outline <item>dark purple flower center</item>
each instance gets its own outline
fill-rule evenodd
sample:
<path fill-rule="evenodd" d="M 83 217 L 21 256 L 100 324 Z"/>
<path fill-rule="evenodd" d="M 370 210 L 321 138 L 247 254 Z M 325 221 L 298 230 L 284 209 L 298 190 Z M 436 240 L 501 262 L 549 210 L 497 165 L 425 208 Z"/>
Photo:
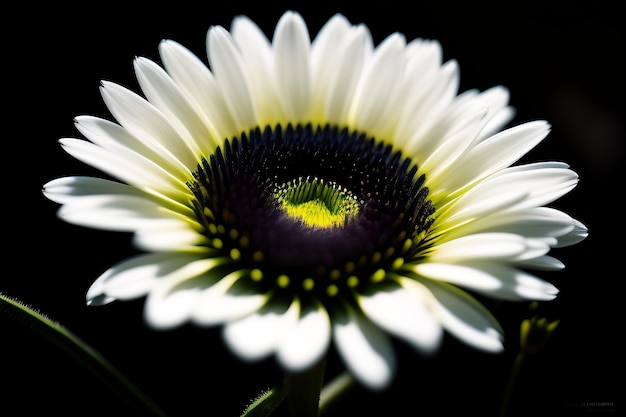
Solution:
<path fill-rule="evenodd" d="M 423 186 L 425 175 L 417 176 L 417 166 L 390 146 L 359 133 L 327 126 L 314 128 L 310 125 L 293 127 L 289 126 L 253 130 L 227 142 L 207 159 L 202 159 L 196 174 L 196 182 L 190 185 L 197 198 L 196 210 L 213 248 L 236 260 L 241 269 L 255 270 L 262 278 L 257 281 L 278 283 L 282 287 L 311 289 L 320 286 L 330 293 L 339 285 L 355 286 L 390 269 L 417 247 L 422 233 L 429 227 L 434 209 L 428 198 L 428 189 Z"/>

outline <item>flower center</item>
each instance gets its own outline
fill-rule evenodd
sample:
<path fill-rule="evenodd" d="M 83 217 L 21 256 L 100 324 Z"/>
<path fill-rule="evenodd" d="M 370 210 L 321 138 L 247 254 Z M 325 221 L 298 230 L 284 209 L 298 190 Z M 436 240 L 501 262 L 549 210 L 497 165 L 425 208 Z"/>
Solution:
<path fill-rule="evenodd" d="M 302 222 L 307 227 L 329 229 L 343 226 L 357 215 L 359 211 L 359 202 L 352 192 L 334 183 L 326 183 L 322 180 L 317 178 L 299 179 L 277 186 L 273 196 L 278 205 L 289 217 Z"/>
<path fill-rule="evenodd" d="M 424 187 L 425 175 L 419 175 L 417 166 L 390 146 L 360 133 L 329 126 L 314 128 L 310 125 L 258 128 L 227 141 L 207 158 L 202 158 L 195 173 L 195 181 L 188 184 L 196 197 L 194 208 L 213 255 L 232 259 L 230 269 L 249 273 L 248 280 L 259 291 L 284 291 L 291 295 L 315 294 L 317 298 L 322 299 L 342 294 L 350 296 L 355 288 L 384 280 L 388 272 L 401 267 L 404 260 L 418 256 L 422 240 L 432 221 L 434 207 L 428 199 L 428 189 Z"/>

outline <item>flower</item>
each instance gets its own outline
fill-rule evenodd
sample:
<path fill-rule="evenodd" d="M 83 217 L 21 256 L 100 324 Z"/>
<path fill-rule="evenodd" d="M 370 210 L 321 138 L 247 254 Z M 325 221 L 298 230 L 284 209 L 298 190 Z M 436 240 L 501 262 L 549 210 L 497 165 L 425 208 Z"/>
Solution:
<path fill-rule="evenodd" d="M 514 115 L 505 87 L 458 93 L 459 73 L 456 61 L 443 62 L 440 43 L 419 38 L 409 42 L 396 32 L 375 47 L 367 27 L 351 24 L 343 15 L 334 15 L 311 41 L 303 18 L 290 10 L 280 18 L 271 40 L 248 17 L 235 17 L 230 31 L 214 26 L 207 32 L 208 65 L 181 45 L 169 39 L 158 45 L 163 66 L 141 56 L 133 62 L 143 96 L 112 82 L 102 82 L 101 94 L 116 122 L 90 116 L 77 117 L 76 127 L 85 138 L 61 138 L 60 143 L 71 156 L 110 175 L 111 179 L 74 176 L 55 179 L 44 185 L 44 195 L 61 205 L 57 214 L 66 222 L 94 228 L 132 232 L 140 253 L 109 268 L 88 290 L 87 303 L 93 305 L 145 297 L 145 320 L 153 328 L 166 329 L 190 322 L 203 326 L 222 326 L 226 345 L 243 360 L 258 360 L 273 355 L 285 370 L 296 372 L 311 368 L 333 345 L 356 380 L 373 390 L 388 387 L 396 368 L 393 339 L 403 340 L 425 356 L 436 353 L 445 331 L 469 345 L 491 353 L 503 350 L 502 328 L 477 296 L 505 300 L 552 300 L 559 290 L 530 271 L 561 270 L 565 265 L 548 254 L 551 249 L 579 243 L 588 233 L 583 223 L 548 205 L 574 188 L 579 178 L 564 162 L 515 163 L 549 134 L 550 126 L 542 120 L 505 128 Z"/>

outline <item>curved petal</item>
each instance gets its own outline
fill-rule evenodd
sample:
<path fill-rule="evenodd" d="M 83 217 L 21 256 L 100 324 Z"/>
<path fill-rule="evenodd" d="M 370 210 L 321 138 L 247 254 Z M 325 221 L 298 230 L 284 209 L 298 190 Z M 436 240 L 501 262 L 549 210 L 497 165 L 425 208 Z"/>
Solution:
<path fill-rule="evenodd" d="M 387 335 L 366 318 L 346 305 L 344 314 L 339 313 L 332 318 L 334 342 L 346 366 L 355 377 L 359 381 L 371 389 L 378 390 L 386 388 L 395 374 L 396 366 L 395 352 Z"/>
<path fill-rule="evenodd" d="M 133 239 L 134 246 L 142 250 L 155 252 L 172 250 L 173 251 L 202 251 L 200 248 L 210 246 L 210 242 L 197 228 L 191 227 L 190 222 L 182 221 L 178 221 L 173 219 L 167 222 L 159 222 L 159 224 L 143 228 L 135 232 Z"/>
<path fill-rule="evenodd" d="M 256 126 L 258 121 L 253 102 L 252 95 L 246 75 L 245 66 L 234 41 L 226 30 L 221 27 L 212 27 L 209 31 L 207 37 L 207 47 L 210 64 L 217 80 L 218 85 L 234 121 L 238 131 L 228 133 L 237 135 Z"/>
<path fill-rule="evenodd" d="M 182 137 L 176 131 L 164 115 L 144 98 L 117 84 L 102 80 L 101 93 L 104 101 L 107 106 L 118 122 L 134 136 L 155 151 L 167 158 L 171 158 L 180 165 L 179 171 L 185 173 L 196 168 L 198 161 L 197 156 Z"/>
<path fill-rule="evenodd" d="M 446 262 L 453 263 L 457 261 L 487 260 L 514 261 L 535 253 L 539 250 L 542 255 L 548 252 L 549 248 L 545 243 L 542 248 L 537 248 L 537 243 L 516 234 L 510 233 L 478 233 L 461 237 L 437 244 L 433 251 L 429 255 L 429 260 L 433 262 Z"/>
<path fill-rule="evenodd" d="M 433 354 L 439 347 L 443 337 L 442 329 L 429 308 L 429 295 L 415 286 L 409 287 L 395 286 L 388 289 L 380 288 L 368 294 L 359 294 L 358 301 L 360 306 L 367 317 L 374 323 L 388 332 L 406 341 L 412 345 L 419 351 L 426 354 Z"/>
<path fill-rule="evenodd" d="M 238 320 L 259 310 L 269 301 L 271 294 L 261 294 L 251 289 L 239 281 L 242 272 L 238 272 L 229 275 L 223 278 L 217 283 L 211 287 L 204 290 L 198 297 L 196 305 L 192 313 L 192 320 L 197 324 L 205 326 L 211 326 L 233 321 Z"/>
<path fill-rule="evenodd" d="M 404 48 L 405 44 L 404 36 L 398 34 L 394 34 L 385 39 L 376 49 L 373 55 L 365 67 L 354 97 L 353 105 L 350 111 L 349 120 L 358 129 L 369 133 L 369 135 L 386 139 L 384 133 L 393 131 L 391 119 L 395 121 L 396 117 L 386 117 L 395 92 L 400 83 L 405 64 Z"/>
<path fill-rule="evenodd" d="M 87 227 L 117 231 L 135 231 L 145 227 L 157 225 L 161 222 L 167 222 L 171 217 L 176 217 L 176 213 L 170 213 L 154 202 L 140 196 L 116 195 L 98 195 L 94 196 L 86 196 L 77 201 L 61 206 L 57 213 L 66 222 Z"/>
<path fill-rule="evenodd" d="M 277 358 L 284 368 L 294 372 L 298 372 L 306 369 L 319 361 L 326 352 L 330 343 L 331 335 L 331 330 L 330 319 L 325 309 L 320 303 L 314 306 L 303 306 L 303 310 L 296 325 L 283 339 L 280 343 L 277 350 Z"/>
<path fill-rule="evenodd" d="M 452 283 L 492 297 L 510 300 L 553 300 L 558 293 L 558 289 L 551 284 L 530 274 L 512 267 L 492 262 L 483 262 L 478 261 L 451 264 L 426 262 L 415 265 L 412 270 L 420 276 Z"/>
<path fill-rule="evenodd" d="M 113 266 L 95 280 L 87 292 L 87 305 L 101 305 L 105 299 L 109 301 L 116 299 L 131 299 L 146 295 L 152 288 L 158 280 L 191 263 L 195 262 L 200 259 L 197 255 L 184 253 L 155 253 L 137 255 L 127 259 Z"/>
<path fill-rule="evenodd" d="M 288 12 L 282 15 L 277 25 L 273 40 L 275 81 L 278 94 L 285 104 L 285 109 L 288 119 L 294 123 L 305 123 L 309 114 L 311 98 L 311 80 L 309 56 L 310 48 L 310 40 L 305 22 L 299 14 L 292 12 Z"/>
<path fill-rule="evenodd" d="M 294 329 L 297 324 L 300 311 L 300 304 L 297 300 L 289 305 L 281 305 L 276 302 L 269 302 L 262 309 L 239 320 L 225 324 L 223 334 L 226 342 L 233 352 L 242 359 L 250 361 L 259 360 L 269 355 L 276 350 L 282 341 L 283 337 Z"/>
<path fill-rule="evenodd" d="M 241 58 L 245 64 L 243 68 L 246 73 L 246 77 L 250 82 L 251 91 L 260 126 L 273 125 L 279 121 L 286 120 L 284 105 L 277 93 L 274 77 L 274 65 L 271 44 L 259 27 L 251 20 L 243 15 L 234 19 L 231 26 L 231 33 L 241 53 Z"/>
<path fill-rule="evenodd" d="M 161 277 L 154 284 L 147 297 L 144 310 L 144 316 L 147 323 L 151 326 L 158 329 L 166 329 L 178 326 L 191 319 L 193 309 L 197 299 L 202 290 L 214 284 L 221 277 L 209 273 L 213 268 L 224 263 L 224 259 L 214 258 L 201 259 L 185 264 L 179 268 Z"/>
<path fill-rule="evenodd" d="M 159 49 L 164 66 L 179 87 L 194 104 L 208 129 L 212 132 L 211 136 L 220 140 L 239 133 L 235 123 L 217 83 L 214 76 L 203 62 L 186 48 L 174 41 L 167 40 L 160 42 Z M 206 152 L 213 152 L 209 148 Z"/>
<path fill-rule="evenodd" d="M 83 115 L 76 117 L 75 122 L 76 127 L 90 142 L 111 152 L 122 161 L 127 161 L 126 165 L 129 165 L 123 173 L 133 175 L 120 177 L 119 170 L 115 168 L 119 163 L 110 165 L 99 163 L 99 159 L 93 160 L 85 160 L 79 155 L 75 157 L 89 164 L 95 163 L 96 167 L 130 184 L 143 188 L 151 188 L 163 193 L 172 193 L 189 192 L 188 187 L 182 179 L 172 174 L 180 168 L 173 165 L 171 160 L 156 152 L 138 140 L 126 130 L 117 124 L 97 117 Z"/>
<path fill-rule="evenodd" d="M 477 301 L 466 293 L 452 286 L 425 280 L 419 280 L 432 294 L 434 301 L 434 311 L 439 320 L 446 330 L 462 341 L 481 350 L 497 353 L 503 351 L 502 336 L 502 329 L 493 316 Z M 409 280 L 403 285 L 416 285 Z"/>
<path fill-rule="evenodd" d="M 214 138 L 198 114 L 186 95 L 179 88 L 165 70 L 154 62 L 144 57 L 137 57 L 134 62 L 136 76 L 143 92 L 149 101 L 165 115 L 172 126 L 189 147 L 195 155 L 201 155 L 204 151 L 207 141 L 216 147 L 223 138 Z"/>
<path fill-rule="evenodd" d="M 547 136 L 550 130 L 550 125 L 544 121 L 534 121 L 513 127 L 494 135 L 482 141 L 462 156 L 450 169 L 454 169 L 454 175 L 447 176 L 449 184 L 444 182 L 442 186 L 452 189 L 462 188 L 466 185 L 478 179 L 483 178 L 514 163 L 538 144 Z"/>

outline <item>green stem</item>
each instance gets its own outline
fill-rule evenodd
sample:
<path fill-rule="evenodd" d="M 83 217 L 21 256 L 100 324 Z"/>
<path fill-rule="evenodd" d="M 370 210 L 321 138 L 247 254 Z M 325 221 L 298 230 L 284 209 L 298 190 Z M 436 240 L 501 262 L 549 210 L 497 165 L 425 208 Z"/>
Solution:
<path fill-rule="evenodd" d="M 353 390 L 356 386 L 356 382 L 349 372 L 344 372 L 323 387 L 320 398 L 319 414 L 320 416 L 325 413 L 349 392 Z"/>
<path fill-rule="evenodd" d="M 272 414 L 282 402 L 285 398 L 285 391 L 281 386 L 277 386 L 265 392 L 264 392 L 252 401 L 250 405 L 243 412 L 240 417 L 266 417 Z"/>
<path fill-rule="evenodd" d="M 506 389 L 504 393 L 503 399 L 501 404 L 500 417 L 506 417 L 508 413 L 510 407 L 512 395 L 514 390 L 518 375 L 525 357 L 524 353 L 520 351 L 517 355 L 514 362 L 507 384 Z"/>
<path fill-rule="evenodd" d="M 306 371 L 295 373 L 286 373 L 284 377 L 284 387 L 286 391 L 286 395 L 287 403 L 290 415 L 294 417 L 317 417 L 319 413 L 320 394 L 323 382 L 326 360 L 323 359 Z"/>
<path fill-rule="evenodd" d="M 0 313 L 11 318 L 28 327 L 55 344 L 95 375 L 97 378 L 137 410 L 140 415 L 166 417 L 165 413 L 133 384 L 129 381 L 100 354 L 69 331 L 57 323 L 25 305 L 21 302 L 0 293 Z"/>

